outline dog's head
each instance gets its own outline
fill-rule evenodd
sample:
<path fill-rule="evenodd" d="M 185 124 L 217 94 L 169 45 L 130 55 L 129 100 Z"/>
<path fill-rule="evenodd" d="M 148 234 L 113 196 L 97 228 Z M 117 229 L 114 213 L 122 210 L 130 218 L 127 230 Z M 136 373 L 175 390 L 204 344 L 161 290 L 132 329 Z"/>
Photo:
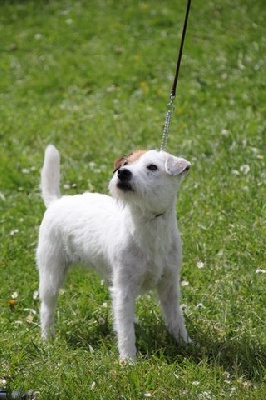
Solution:
<path fill-rule="evenodd" d="M 165 213 L 172 204 L 176 197 L 178 185 L 180 181 L 187 173 L 191 165 L 187 160 L 173 156 L 163 151 L 149 150 L 150 151 L 138 150 L 130 154 L 123 156 L 116 160 L 114 164 L 114 175 L 110 182 L 109 187 L 110 192 L 113 197 L 121 200 L 127 203 L 131 203 L 139 206 L 143 209 L 147 209 L 156 214 Z"/>

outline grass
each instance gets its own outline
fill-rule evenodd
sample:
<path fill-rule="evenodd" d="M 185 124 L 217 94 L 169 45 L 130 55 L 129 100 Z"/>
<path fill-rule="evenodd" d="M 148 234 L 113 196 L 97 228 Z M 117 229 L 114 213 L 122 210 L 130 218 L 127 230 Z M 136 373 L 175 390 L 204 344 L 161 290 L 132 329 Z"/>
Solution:
<path fill-rule="evenodd" d="M 49 142 L 57 145 L 62 155 L 62 179 L 65 193 L 73 194 L 89 190 L 106 192 L 114 158 L 134 148 L 159 148 L 185 8 L 183 2 L 135 2 L 53 0 L 47 1 L 2 1 L 0 5 L 0 153 L 0 264 L 1 278 L 0 301 L 0 383 L 9 389 L 34 390 L 38 399 L 201 399 L 264 399 L 266 390 L 265 277 L 265 202 L 266 99 L 265 82 L 266 43 L 265 28 L 266 7 L 264 1 L 228 0 L 193 2 L 190 17 L 168 147 L 170 153 L 183 155 L 193 162 L 193 168 L 183 184 L 177 209 L 184 246 L 184 262 L 182 280 L 182 299 L 188 329 L 196 344 L 190 347 L 176 346 L 165 330 L 155 298 L 150 294 L 138 300 L 137 346 L 140 351 L 135 365 L 119 365 L 107 289 L 92 272 L 78 268 L 70 273 L 57 310 L 57 337 L 53 343 L 42 344 L 39 332 L 37 288 L 38 280 L 34 257 L 39 226 L 44 210 L 38 187 L 44 148 Z M 13 295 L 16 306 L 8 304 Z"/>

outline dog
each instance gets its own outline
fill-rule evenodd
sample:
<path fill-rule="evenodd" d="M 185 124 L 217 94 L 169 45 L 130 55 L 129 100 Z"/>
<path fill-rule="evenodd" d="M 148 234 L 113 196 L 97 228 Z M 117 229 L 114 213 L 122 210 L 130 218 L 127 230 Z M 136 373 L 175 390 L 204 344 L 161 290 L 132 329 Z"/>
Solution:
<path fill-rule="evenodd" d="M 113 303 L 114 328 L 117 332 L 119 356 L 120 360 L 134 360 L 136 356 L 134 321 L 134 308 L 136 297 L 147 290 L 156 289 L 166 324 L 171 335 L 179 342 L 190 342 L 179 303 L 180 295 L 180 287 L 179 283 L 182 255 L 182 246 L 180 234 L 177 226 L 176 213 L 177 193 L 180 181 L 187 173 L 191 165 L 187 160 L 173 156 L 164 151 L 148 150 L 139 150 L 115 160 L 113 176 L 109 183 L 109 195 L 94 193 L 85 193 L 81 195 L 61 196 L 59 188 L 60 178 L 60 156 L 58 151 L 52 144 L 46 148 L 41 176 L 41 190 L 43 199 L 47 209 L 39 230 L 39 239 L 36 255 L 39 275 L 40 316 L 42 335 L 44 339 L 54 335 L 54 316 L 59 290 L 63 283 L 69 266 L 77 263 L 92 267 L 100 273 L 109 286 Z"/>

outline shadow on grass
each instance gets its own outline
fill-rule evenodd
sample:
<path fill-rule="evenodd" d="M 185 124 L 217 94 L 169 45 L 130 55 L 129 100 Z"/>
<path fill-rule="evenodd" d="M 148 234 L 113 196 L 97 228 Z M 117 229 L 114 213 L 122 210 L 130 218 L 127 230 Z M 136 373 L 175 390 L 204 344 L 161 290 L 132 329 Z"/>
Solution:
<path fill-rule="evenodd" d="M 92 328 L 92 326 L 87 327 L 83 325 L 84 324 L 75 326 L 65 334 L 67 343 L 71 348 L 76 349 L 80 348 L 86 350 L 91 350 L 92 347 L 95 350 L 100 349 L 104 345 L 105 349 L 106 348 L 112 347 L 116 340 L 115 334 L 113 332 L 111 324 L 108 324 L 108 322 L 104 322 L 103 324 L 95 324 Z M 64 335 L 64 332 L 61 332 L 61 335 Z"/>
<path fill-rule="evenodd" d="M 247 379 L 258 381 L 262 379 L 265 373 L 266 357 L 266 348 L 264 347 L 254 339 L 247 336 L 239 338 L 226 338 L 222 340 L 213 340 L 210 335 L 206 337 L 206 333 L 198 331 L 197 337 L 193 337 L 193 343 L 188 345 L 186 344 L 177 344 L 173 338 L 168 333 L 163 324 L 149 326 L 138 326 L 136 330 L 138 350 L 145 356 L 161 355 L 169 363 L 181 361 L 185 358 L 198 364 L 203 360 L 210 366 L 216 367 L 221 366 L 228 372 L 234 376 L 243 376 Z"/>
<path fill-rule="evenodd" d="M 255 340 L 248 337 L 236 338 L 232 338 L 228 337 L 223 340 L 214 340 L 209 336 L 198 330 L 197 337 L 193 337 L 194 344 L 188 345 L 178 345 L 168 333 L 163 323 L 147 325 L 145 323 L 136 325 L 137 348 L 139 353 L 145 358 L 156 357 L 163 359 L 170 364 L 181 361 L 185 358 L 188 360 L 197 364 L 203 360 L 211 367 L 221 366 L 224 370 L 237 377 L 242 376 L 249 380 L 260 381 L 264 375 L 266 362 L 266 349 Z M 116 336 L 112 330 L 112 326 L 106 322 L 104 325 L 96 325 L 92 328 L 88 330 L 78 327 L 67 334 L 67 341 L 69 346 L 73 348 L 83 348 L 90 351 L 90 345 L 95 350 L 99 349 L 103 346 L 108 349 L 116 347 Z"/>

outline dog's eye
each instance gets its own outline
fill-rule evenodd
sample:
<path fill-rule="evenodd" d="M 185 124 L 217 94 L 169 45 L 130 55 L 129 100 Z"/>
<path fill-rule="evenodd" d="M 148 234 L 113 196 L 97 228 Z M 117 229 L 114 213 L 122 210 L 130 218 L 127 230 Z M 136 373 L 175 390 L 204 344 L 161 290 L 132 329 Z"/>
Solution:
<path fill-rule="evenodd" d="M 147 169 L 152 171 L 156 171 L 158 169 L 157 165 L 151 164 L 147 166 Z"/>

